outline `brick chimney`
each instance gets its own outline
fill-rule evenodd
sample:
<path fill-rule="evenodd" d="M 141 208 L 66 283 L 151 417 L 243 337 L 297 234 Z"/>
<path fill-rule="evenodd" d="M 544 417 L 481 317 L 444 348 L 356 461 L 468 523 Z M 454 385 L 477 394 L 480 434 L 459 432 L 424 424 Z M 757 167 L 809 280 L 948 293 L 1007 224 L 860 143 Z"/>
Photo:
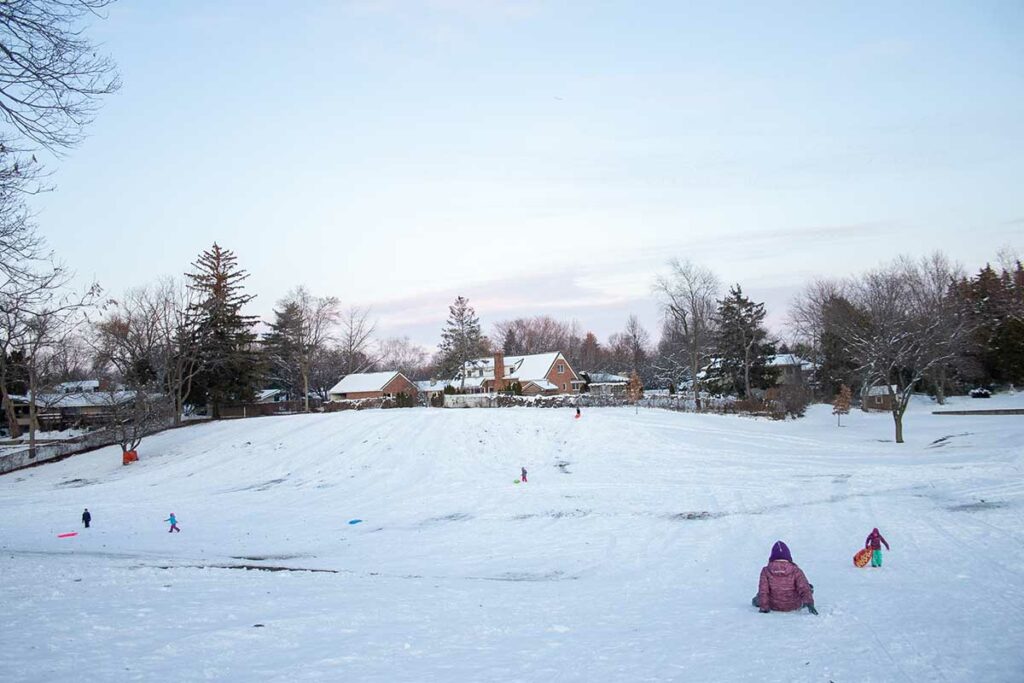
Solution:
<path fill-rule="evenodd" d="M 494 385 L 493 387 L 495 391 L 504 391 L 507 387 L 507 382 L 505 378 L 505 371 L 504 356 L 502 351 L 496 351 L 493 358 L 494 376 Z"/>

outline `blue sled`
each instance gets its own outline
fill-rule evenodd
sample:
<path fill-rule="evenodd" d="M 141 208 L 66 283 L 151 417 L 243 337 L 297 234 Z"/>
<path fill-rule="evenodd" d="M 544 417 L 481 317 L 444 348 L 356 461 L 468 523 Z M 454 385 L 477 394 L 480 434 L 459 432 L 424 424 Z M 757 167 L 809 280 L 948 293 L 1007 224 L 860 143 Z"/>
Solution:
<path fill-rule="evenodd" d="M 364 520 L 358 519 L 353 519 L 348 522 L 349 525 L 354 525 L 362 522 Z"/>

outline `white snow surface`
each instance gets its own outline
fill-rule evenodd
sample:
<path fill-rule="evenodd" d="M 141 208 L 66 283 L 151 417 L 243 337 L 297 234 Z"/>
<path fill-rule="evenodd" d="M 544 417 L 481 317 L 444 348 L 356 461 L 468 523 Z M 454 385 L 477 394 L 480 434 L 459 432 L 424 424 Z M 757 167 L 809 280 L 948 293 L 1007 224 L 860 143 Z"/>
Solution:
<path fill-rule="evenodd" d="M 1024 419 L 1013 416 L 933 416 L 930 405 L 916 400 L 906 418 L 906 445 L 893 444 L 891 416 L 853 412 L 839 428 L 829 406 L 814 406 L 805 419 L 784 422 L 628 408 L 586 409 L 577 421 L 573 409 L 379 410 L 224 421 L 176 429 L 144 440 L 138 463 L 122 468 L 116 446 L 0 477 L 0 680 L 7 681 L 763 681 L 1024 681 Z M 814 586 L 819 617 L 804 612 L 761 614 L 749 604 L 771 545 L 785 540 Z M 850 559 L 875 525 L 892 545 L 882 569 L 855 569 Z M 241 565 L 328 570 L 335 573 L 244 570 Z M 170 535 L 163 520 L 176 512 L 182 533 Z M 93 528 L 84 531 L 78 519 L 85 506 L 93 513 Z M 1023 394 L 991 402 L 1024 408 Z M 960 400 L 949 407 L 987 407 L 988 402 Z M 529 469 L 529 484 L 515 484 L 521 465 Z"/>

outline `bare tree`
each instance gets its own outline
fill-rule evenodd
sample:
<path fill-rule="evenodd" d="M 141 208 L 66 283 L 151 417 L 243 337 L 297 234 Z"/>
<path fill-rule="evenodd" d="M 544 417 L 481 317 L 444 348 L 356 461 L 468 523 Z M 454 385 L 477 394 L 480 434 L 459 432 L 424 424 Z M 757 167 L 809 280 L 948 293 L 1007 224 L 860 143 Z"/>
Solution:
<path fill-rule="evenodd" d="M 283 310 L 291 313 L 292 321 L 275 332 L 285 338 L 283 347 L 287 349 L 302 384 L 302 391 L 305 411 L 310 412 L 309 396 L 311 388 L 311 376 L 314 364 L 329 342 L 333 340 L 341 316 L 338 299 L 332 296 L 326 297 L 313 296 L 304 286 L 298 286 L 279 302 Z M 365 313 L 356 314 L 356 309 L 351 309 L 345 318 L 344 333 L 352 332 L 355 337 L 346 337 L 343 341 L 353 343 L 358 349 L 365 345 L 369 333 L 359 327 L 365 325 Z"/>
<path fill-rule="evenodd" d="M 495 324 L 493 338 L 501 343 L 503 352 L 507 355 L 515 356 L 560 351 L 568 356 L 575 350 L 570 347 L 581 342 L 579 338 L 578 325 L 575 321 L 567 322 L 558 320 L 545 314 L 532 317 L 501 321 Z"/>
<path fill-rule="evenodd" d="M 185 398 L 190 392 L 192 379 L 199 370 L 197 322 L 194 318 L 193 291 L 175 278 L 164 278 L 151 285 L 128 290 L 122 298 L 108 300 L 103 307 L 104 318 L 96 324 L 95 355 L 101 366 L 112 365 L 121 376 L 148 390 L 168 393 L 173 404 L 174 424 L 180 424 Z"/>
<path fill-rule="evenodd" d="M 413 342 L 409 337 L 391 337 L 378 342 L 377 355 L 377 366 L 382 370 L 397 370 L 411 378 L 418 378 L 422 368 L 427 364 L 429 355 L 427 350 Z"/>
<path fill-rule="evenodd" d="M 821 362 L 821 341 L 827 327 L 827 317 L 830 304 L 838 298 L 846 295 L 847 283 L 832 279 L 817 279 L 804 286 L 801 292 L 791 302 L 788 319 L 790 329 L 794 331 L 795 341 L 803 342 L 813 350 L 815 362 Z"/>
<path fill-rule="evenodd" d="M 667 276 L 659 277 L 655 284 L 655 291 L 661 299 L 666 317 L 670 319 L 681 341 L 688 371 L 699 407 L 700 373 L 714 347 L 715 333 L 714 324 L 720 281 L 710 270 L 687 261 L 673 260 L 668 263 L 671 271 Z"/>
<path fill-rule="evenodd" d="M 120 84 L 111 59 L 97 53 L 96 46 L 83 36 L 83 25 L 86 20 L 99 14 L 113 0 L 7 0 L 0 4 L 0 114 L 24 139 L 52 150 L 74 146 L 84 137 L 84 129 L 93 119 L 100 96 L 115 92 Z"/>
<path fill-rule="evenodd" d="M 99 294 L 99 287 L 94 284 L 82 294 L 72 293 L 64 289 L 65 281 L 53 281 L 53 288 L 40 293 L 33 307 L 22 311 L 20 346 L 25 355 L 28 372 L 30 449 L 34 452 L 38 425 L 37 412 L 40 389 L 45 385 L 52 359 L 56 356 L 55 350 L 69 341 L 81 326 L 88 322 L 83 313 L 94 303 Z"/>
<path fill-rule="evenodd" d="M 174 421 L 171 414 L 174 409 L 171 399 L 165 394 L 147 390 L 141 387 L 130 389 L 121 389 L 112 383 L 108 389 L 101 394 L 104 406 L 108 413 L 109 427 L 122 449 L 122 454 L 137 450 L 144 437 L 168 427 Z"/>
<path fill-rule="evenodd" d="M 373 364 L 373 360 L 369 354 L 371 349 L 370 341 L 377 325 L 370 318 L 370 309 L 353 306 L 340 315 L 340 326 L 341 330 L 338 347 L 343 359 L 343 369 L 345 375 L 363 371 Z"/>
<path fill-rule="evenodd" d="M 936 361 L 924 375 L 934 387 L 937 402 L 944 405 L 947 374 L 951 363 L 959 358 L 966 350 L 971 330 L 968 324 L 968 313 L 963 307 L 962 300 L 955 295 L 955 284 L 966 276 L 962 266 L 952 262 L 941 252 L 937 251 L 915 262 L 903 257 L 899 262 L 909 281 L 909 296 L 918 316 L 941 321 L 946 334 L 933 336 L 930 340 L 938 348 L 930 349 L 929 354 L 938 358 L 946 357 L 946 361 Z"/>
<path fill-rule="evenodd" d="M 936 369 L 955 358 L 958 350 L 955 344 L 948 343 L 949 338 L 963 335 L 960 327 L 967 323 L 954 321 L 955 329 L 950 329 L 950 320 L 935 316 L 919 302 L 914 290 L 925 276 L 919 266 L 902 258 L 892 264 L 866 274 L 854 282 L 851 289 L 851 299 L 859 313 L 843 321 L 841 333 L 868 384 L 883 383 L 890 395 L 896 443 L 903 443 L 903 418 L 914 390 L 920 380 Z"/>

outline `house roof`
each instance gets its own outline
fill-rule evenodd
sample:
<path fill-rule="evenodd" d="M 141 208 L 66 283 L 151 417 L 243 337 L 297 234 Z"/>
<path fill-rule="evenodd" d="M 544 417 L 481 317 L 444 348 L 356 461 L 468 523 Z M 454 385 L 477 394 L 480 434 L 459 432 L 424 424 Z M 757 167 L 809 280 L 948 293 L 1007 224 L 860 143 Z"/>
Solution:
<path fill-rule="evenodd" d="M 591 384 L 621 384 L 629 382 L 629 378 L 620 375 L 600 372 L 589 373 L 589 375 Z"/>
<path fill-rule="evenodd" d="M 386 385 L 398 376 L 405 376 L 397 371 L 385 371 L 372 373 L 355 373 L 346 376 L 329 390 L 329 394 L 340 394 L 382 391 Z"/>
<path fill-rule="evenodd" d="M 528 380 L 524 383 L 528 385 L 532 384 L 537 386 L 544 391 L 548 391 L 557 390 L 558 388 L 556 385 L 546 380 Z"/>
<path fill-rule="evenodd" d="M 85 380 L 81 381 L 71 381 L 58 384 L 55 389 L 57 393 L 71 393 L 96 391 L 99 387 L 101 383 L 97 380 Z"/>
<path fill-rule="evenodd" d="M 522 381 L 545 379 L 549 369 L 561 355 L 559 351 L 547 353 L 519 356 L 508 356 L 504 358 L 505 374 L 505 379 L 516 379 Z M 494 357 L 486 357 L 467 362 L 463 370 L 468 374 L 483 370 L 483 379 L 494 379 Z M 467 382 L 471 379 L 467 376 Z"/>
<path fill-rule="evenodd" d="M 283 390 L 279 389 L 264 389 L 256 392 L 256 401 L 259 402 L 267 401 L 283 393 Z"/>
<path fill-rule="evenodd" d="M 101 407 L 124 403 L 133 399 L 136 395 L 136 391 L 124 390 L 110 392 L 70 393 L 41 393 L 37 395 L 36 402 L 37 406 L 44 409 L 55 409 Z M 12 396 L 11 401 L 18 403 L 28 403 L 30 395 L 22 396 Z"/>
<path fill-rule="evenodd" d="M 892 393 L 898 393 L 897 385 L 892 385 L 888 387 L 884 385 L 877 385 L 869 388 L 867 394 L 869 397 L 880 396 L 888 396 L 891 388 Z"/>
<path fill-rule="evenodd" d="M 777 354 L 770 357 L 767 361 L 767 365 L 771 367 L 792 366 L 799 366 L 803 367 L 808 361 L 792 353 L 786 354 Z"/>
<path fill-rule="evenodd" d="M 436 392 L 443 391 L 445 387 L 451 384 L 450 382 L 442 380 L 422 380 L 413 382 L 420 392 Z"/>

